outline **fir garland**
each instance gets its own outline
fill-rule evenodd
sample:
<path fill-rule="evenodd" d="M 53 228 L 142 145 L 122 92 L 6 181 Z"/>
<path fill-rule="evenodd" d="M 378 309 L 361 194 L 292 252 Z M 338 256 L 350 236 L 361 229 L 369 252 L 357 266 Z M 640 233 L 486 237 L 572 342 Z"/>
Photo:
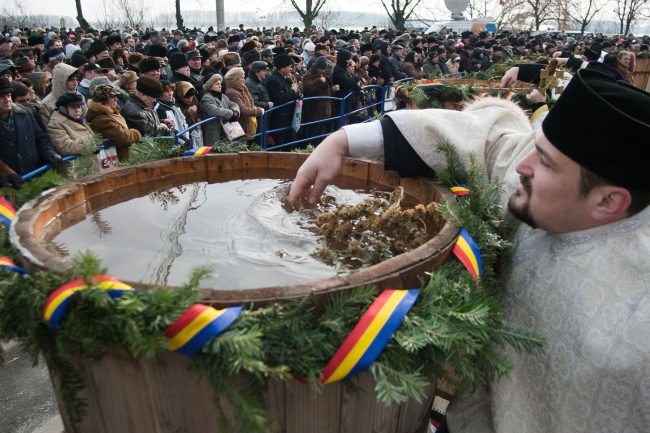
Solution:
<path fill-rule="evenodd" d="M 504 320 L 499 304 L 496 273 L 498 257 L 508 250 L 507 228 L 503 225 L 498 204 L 500 188 L 492 184 L 474 161 L 466 174 L 452 146 L 443 142 L 438 149 L 447 155 L 449 169 L 438 176 L 450 185 L 466 183 L 473 193 L 457 201 L 436 205 L 443 216 L 470 231 L 482 250 L 484 275 L 479 286 L 457 261 L 452 260 L 422 278 L 420 297 L 370 370 L 375 380 L 378 399 L 387 404 L 423 399 L 425 388 L 439 377 L 447 377 L 442 365 L 448 364 L 470 382 L 484 382 L 489 376 L 505 374 L 511 366 L 503 348 L 509 345 L 518 350 L 537 351 L 544 343 L 526 330 L 515 329 Z M 83 290 L 71 299 L 69 312 L 54 334 L 41 319 L 42 307 L 49 292 L 66 282 L 81 277 L 91 285 L 91 276 L 107 272 L 89 253 L 75 257 L 72 268 L 64 274 L 45 272 L 22 276 L 0 269 L 0 335 L 6 339 L 15 339 L 35 362 L 43 355 L 57 380 L 69 420 L 80 421 L 86 404 L 77 396 L 84 384 L 68 360 L 75 356 L 101 357 L 110 346 L 132 357 L 154 358 L 167 350 L 163 331 L 191 305 L 200 301 L 199 283 L 210 271 L 204 268 L 195 270 L 186 284 L 173 290 L 160 287 L 112 299 L 99 289 Z M 234 431 L 249 432 L 271 431 L 259 392 L 242 392 L 235 384 L 235 377 L 245 373 L 260 390 L 271 380 L 292 380 L 295 374 L 318 387 L 322 369 L 378 293 L 377 289 L 366 286 L 330 295 L 326 300 L 309 297 L 260 307 L 248 306 L 235 323 L 205 346 L 193 359 L 197 370 L 206 376 L 217 392 L 227 397 L 242 414 Z M 3 254 L 17 258 L 8 246 L 5 229 L 0 228 L 0 247 Z"/>

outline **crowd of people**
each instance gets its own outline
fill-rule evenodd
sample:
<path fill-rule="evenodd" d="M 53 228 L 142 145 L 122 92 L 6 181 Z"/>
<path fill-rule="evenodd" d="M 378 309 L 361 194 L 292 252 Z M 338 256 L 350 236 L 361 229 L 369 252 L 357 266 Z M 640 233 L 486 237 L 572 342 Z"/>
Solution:
<path fill-rule="evenodd" d="M 4 140 L 0 148 L 0 173 L 13 185 L 19 184 L 22 175 L 46 163 L 58 165 L 62 156 L 81 152 L 92 133 L 100 133 L 108 146 L 115 146 L 119 160 L 128 159 L 130 146 L 145 136 L 178 135 L 182 143 L 196 143 L 189 133 L 178 134 L 202 119 L 217 118 L 201 125 L 201 142 L 210 146 L 225 138 L 224 123 L 237 122 L 248 139 L 257 133 L 265 111 L 284 104 L 268 115 L 269 144 L 283 144 L 296 138 L 296 131 L 289 127 L 294 116 L 295 104 L 286 104 L 299 98 L 352 96 L 345 100 L 346 123 L 358 123 L 373 114 L 361 108 L 377 100 L 378 90 L 363 90 L 368 85 L 385 86 L 406 78 L 433 78 L 482 71 L 516 56 L 560 56 L 579 68 L 581 61 L 596 61 L 607 47 L 616 47 L 619 53 L 605 55 L 602 64 L 623 80 L 630 81 L 635 65 L 635 53 L 648 50 L 649 37 L 614 38 L 588 34 L 580 40 L 564 35 L 532 37 L 527 33 L 475 34 L 471 32 L 425 35 L 420 32 L 395 32 L 373 28 L 362 31 L 326 30 L 301 31 L 297 28 L 247 29 L 242 26 L 224 31 L 179 30 L 166 31 L 123 29 L 86 32 L 80 29 L 4 29 L 0 41 L 0 92 L 3 102 L 0 111 L 0 132 Z M 331 99 L 305 100 L 302 110 L 302 123 L 328 119 L 340 108 Z M 305 126 L 300 131 L 303 137 L 324 136 L 339 123 L 323 122 Z"/>

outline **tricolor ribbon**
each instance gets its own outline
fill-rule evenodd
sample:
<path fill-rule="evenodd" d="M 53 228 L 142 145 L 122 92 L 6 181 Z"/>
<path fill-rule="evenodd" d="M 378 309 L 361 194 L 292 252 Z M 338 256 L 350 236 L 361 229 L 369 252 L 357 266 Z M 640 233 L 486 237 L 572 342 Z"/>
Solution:
<path fill-rule="evenodd" d="M 509 91 L 502 97 L 505 99 L 509 101 L 515 102 L 516 101 L 519 99 L 519 94 L 513 91 Z"/>
<path fill-rule="evenodd" d="M 56 330 L 60 322 L 67 312 L 68 308 L 68 304 L 72 295 L 81 290 L 89 288 L 84 279 L 80 278 L 61 286 L 49 295 L 44 306 L 43 315 L 45 320 L 53 331 Z M 106 291 L 108 295 L 114 298 L 122 296 L 124 293 L 135 292 L 132 287 L 108 275 L 101 274 L 93 277 L 92 281 L 96 287 Z"/>
<path fill-rule="evenodd" d="M 212 151 L 212 147 L 208 146 L 203 146 L 196 149 L 191 149 L 187 151 L 182 155 L 184 156 L 198 156 L 208 154 Z"/>
<path fill-rule="evenodd" d="M 0 198 L 0 220 L 5 224 L 7 228 L 9 228 L 13 219 L 15 216 L 16 212 L 14 208 L 9 201 L 4 198 Z"/>
<path fill-rule="evenodd" d="M 200 350 L 209 341 L 221 333 L 236 320 L 241 310 L 241 306 L 230 307 L 220 310 L 205 305 L 195 304 L 189 308 L 171 325 L 165 330 L 165 335 L 169 338 L 168 347 L 169 350 L 191 356 Z"/>
<path fill-rule="evenodd" d="M 470 190 L 467 186 L 463 185 L 458 185 L 450 188 L 450 189 L 455 195 L 459 197 L 468 195 L 470 194 Z"/>
<path fill-rule="evenodd" d="M 453 252 L 469 272 L 475 280 L 479 280 L 482 277 L 483 273 L 482 261 L 479 247 L 466 229 L 462 228 L 457 239 L 453 249 Z"/>
<path fill-rule="evenodd" d="M 399 326 L 419 295 L 419 289 L 409 290 L 384 290 L 370 306 L 350 333 L 321 373 L 321 383 L 326 384 L 333 383 L 360 373 L 369 368 L 380 354 L 392 335 Z"/>
<path fill-rule="evenodd" d="M 7 257 L 0 257 L 0 269 L 7 269 L 20 274 L 23 275 L 27 273 L 24 269 L 16 265 L 14 261 L 11 258 Z"/>
<path fill-rule="evenodd" d="M 428 82 L 423 82 L 419 83 L 412 88 L 434 88 L 440 90 L 445 88 L 445 84 L 442 83 L 437 81 L 426 81 Z"/>

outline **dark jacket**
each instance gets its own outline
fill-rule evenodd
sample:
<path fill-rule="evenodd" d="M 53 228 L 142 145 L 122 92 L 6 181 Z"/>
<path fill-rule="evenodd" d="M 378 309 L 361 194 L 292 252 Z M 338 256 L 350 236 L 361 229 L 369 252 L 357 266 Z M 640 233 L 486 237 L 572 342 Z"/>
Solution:
<path fill-rule="evenodd" d="M 173 72 L 170 80 L 168 80 L 172 83 L 176 83 L 180 81 L 182 81 L 189 82 L 195 89 L 199 89 L 201 86 L 199 82 L 191 73 L 189 78 L 188 77 L 184 75 L 177 72 Z"/>
<path fill-rule="evenodd" d="M 257 106 L 267 110 L 269 109 L 269 104 L 270 98 L 268 90 L 255 74 L 255 73 L 250 72 L 246 80 L 246 84 L 253 98 L 255 106 Z"/>
<path fill-rule="evenodd" d="M 289 79 L 284 77 L 276 70 L 266 79 L 265 84 L 271 100 L 275 107 L 298 98 L 299 94 L 291 89 L 292 84 Z M 289 126 L 295 109 L 294 105 L 290 104 L 288 106 L 272 112 L 270 118 L 270 124 L 271 128 L 285 127 Z"/>
<path fill-rule="evenodd" d="M 390 67 L 390 72 L 392 76 L 393 76 L 395 80 L 399 80 L 407 77 L 407 74 L 403 72 L 401 63 L 401 59 L 394 56 L 388 56 L 388 63 Z"/>
<path fill-rule="evenodd" d="M 135 95 L 130 95 L 129 98 L 121 112 L 129 127 L 138 130 L 142 136 L 153 136 L 163 134 L 169 132 L 167 126 L 160 122 L 159 117 L 153 109 L 148 109 L 144 102 Z"/>
<path fill-rule="evenodd" d="M 21 106 L 13 105 L 13 113 L 14 131 L 10 131 L 4 121 L 0 121 L 0 170 L 5 174 L 15 174 L 23 175 L 49 163 L 56 163 L 58 156 L 48 136 L 41 128 L 31 112 Z"/>

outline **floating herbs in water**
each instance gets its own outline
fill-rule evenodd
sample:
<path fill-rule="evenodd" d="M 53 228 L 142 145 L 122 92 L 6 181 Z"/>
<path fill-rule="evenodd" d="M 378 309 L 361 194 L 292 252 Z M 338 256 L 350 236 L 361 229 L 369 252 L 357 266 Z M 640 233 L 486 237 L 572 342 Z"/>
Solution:
<path fill-rule="evenodd" d="M 436 233 L 438 215 L 433 202 L 426 205 L 420 204 L 403 209 L 404 189 L 399 187 L 386 198 L 380 196 L 365 200 L 354 206 L 342 206 L 332 211 L 320 214 L 317 219 L 317 225 L 325 238 L 325 245 L 314 253 L 314 257 L 327 264 L 353 269 L 375 264 L 402 253 L 415 249 L 433 237 Z"/>

